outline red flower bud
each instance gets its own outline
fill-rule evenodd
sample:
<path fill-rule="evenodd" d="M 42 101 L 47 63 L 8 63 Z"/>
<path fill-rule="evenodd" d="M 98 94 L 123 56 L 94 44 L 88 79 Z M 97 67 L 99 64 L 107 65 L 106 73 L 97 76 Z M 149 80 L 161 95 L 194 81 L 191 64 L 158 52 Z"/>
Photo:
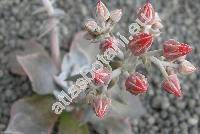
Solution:
<path fill-rule="evenodd" d="M 99 95 L 100 96 L 96 96 L 93 101 L 92 105 L 94 110 L 96 114 L 99 118 L 103 118 L 104 117 L 106 112 L 107 112 L 108 108 L 111 103 L 111 100 L 105 96 Z"/>
<path fill-rule="evenodd" d="M 135 56 L 138 56 L 148 51 L 150 48 L 152 44 L 153 40 L 153 36 L 151 34 L 145 33 L 139 33 L 135 35 L 134 35 L 132 40 L 130 41 L 128 46 L 129 48 Z"/>
<path fill-rule="evenodd" d="M 147 80 L 144 75 L 141 74 L 136 72 L 136 73 L 133 74 L 129 76 L 125 82 L 125 86 L 127 91 L 128 91 L 134 95 L 136 95 L 141 94 L 146 92 L 148 88 L 148 84 Z"/>
<path fill-rule="evenodd" d="M 148 2 L 144 5 L 142 6 L 144 7 L 142 7 L 138 10 L 137 17 L 143 24 L 150 25 L 154 20 L 155 16 L 155 12 L 153 7 L 150 2 Z"/>
<path fill-rule="evenodd" d="M 169 40 L 164 42 L 164 48 L 163 53 L 164 57 L 168 60 L 174 60 L 178 58 L 186 55 L 192 51 L 192 49 L 189 45 L 182 43 L 180 43 L 172 39 Z"/>
<path fill-rule="evenodd" d="M 185 60 L 183 60 L 183 62 L 182 60 L 178 69 L 180 73 L 185 74 L 190 74 L 196 71 L 197 70 L 195 66 L 190 63 L 189 61 Z"/>
<path fill-rule="evenodd" d="M 167 79 L 165 79 L 162 83 L 162 87 L 163 85 L 164 90 L 170 93 L 176 95 L 174 96 L 180 97 L 182 95 L 181 90 L 180 83 L 178 78 L 176 74 L 171 74 L 173 75 L 169 75 Z"/>
<path fill-rule="evenodd" d="M 95 84 L 100 86 L 107 85 L 111 77 L 111 73 L 110 70 L 109 70 L 105 67 L 98 69 L 93 71 L 92 76 L 93 80 Z"/>
<path fill-rule="evenodd" d="M 110 48 L 116 51 L 118 50 L 118 43 L 119 43 L 117 39 L 113 37 L 111 37 L 107 39 L 100 44 L 100 48 L 101 52 L 105 52 L 108 48 Z"/>

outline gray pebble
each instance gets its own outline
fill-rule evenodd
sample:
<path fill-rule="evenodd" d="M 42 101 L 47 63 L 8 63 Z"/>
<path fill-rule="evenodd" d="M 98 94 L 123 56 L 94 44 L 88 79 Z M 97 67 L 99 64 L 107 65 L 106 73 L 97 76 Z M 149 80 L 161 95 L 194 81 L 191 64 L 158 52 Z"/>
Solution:
<path fill-rule="evenodd" d="M 152 125 L 155 123 L 155 118 L 154 117 L 150 117 L 148 120 L 148 122 L 151 126 Z"/>
<path fill-rule="evenodd" d="M 190 100 L 188 106 L 189 104 L 189 108 L 191 108 L 191 109 L 195 107 L 196 103 L 196 101 L 192 99 Z"/>
<path fill-rule="evenodd" d="M 156 96 L 158 97 L 153 98 L 152 105 L 152 107 L 156 109 L 160 109 L 163 102 L 163 100 L 161 96 Z"/>
<path fill-rule="evenodd" d="M 194 127 L 193 126 L 190 130 L 190 134 L 199 134 L 198 128 Z"/>
<path fill-rule="evenodd" d="M 5 94 L 6 98 L 7 96 L 8 98 L 12 96 L 13 92 L 10 90 L 6 90 Z"/>
<path fill-rule="evenodd" d="M 2 69 L 1 71 L 0 69 L 0 78 L 2 78 L 4 74 Z"/>
<path fill-rule="evenodd" d="M 190 118 L 188 119 L 188 123 L 193 126 L 193 125 L 197 125 L 199 120 L 197 116 L 196 118 Z"/>

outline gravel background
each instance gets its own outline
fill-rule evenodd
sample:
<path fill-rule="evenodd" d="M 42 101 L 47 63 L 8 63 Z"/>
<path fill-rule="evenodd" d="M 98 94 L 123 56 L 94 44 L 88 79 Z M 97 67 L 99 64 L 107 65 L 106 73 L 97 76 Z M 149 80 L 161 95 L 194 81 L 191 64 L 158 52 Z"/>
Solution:
<path fill-rule="evenodd" d="M 38 0 L 0 0 L 0 133 L 5 129 L 8 123 L 10 107 L 14 101 L 25 96 L 32 94 L 30 83 L 26 77 L 17 76 L 10 73 L 8 69 L 8 57 L 13 51 L 20 48 L 24 41 L 39 36 L 42 27 L 47 17 L 43 14 L 33 16 L 32 13 L 41 6 L 40 1 Z M 134 122 L 133 129 L 135 134 L 196 134 L 200 133 L 200 74 L 198 73 L 188 76 L 181 77 L 181 81 L 184 95 L 179 99 L 162 91 L 159 85 L 161 81 L 160 73 L 153 69 L 149 78 L 152 83 L 149 92 L 140 98 L 147 110 L 147 114 Z M 198 66 L 200 65 L 200 49 L 199 45 L 200 29 L 200 0 L 170 0 L 166 1 L 162 0 L 153 0 L 152 2 L 160 13 L 162 19 L 165 26 L 163 33 L 158 39 L 157 43 L 155 43 L 154 47 L 162 47 L 157 44 L 165 39 L 174 38 L 179 40 L 182 42 L 187 42 L 193 46 L 194 48 L 192 55 L 188 56 L 188 59 Z M 62 40 L 63 44 L 69 43 L 73 35 L 82 28 L 82 22 L 87 18 L 92 17 L 92 13 L 95 4 L 95 0 L 57 0 L 57 6 L 64 10 L 67 13 L 64 19 L 62 19 L 62 24 L 67 26 L 69 35 Z M 107 0 L 108 6 L 112 8 L 117 7 L 123 9 L 124 15 L 120 23 L 117 27 L 116 31 L 120 30 L 121 35 L 122 33 L 128 30 L 128 25 L 133 22 L 135 10 L 142 2 L 142 0 Z M 48 38 L 43 38 L 42 43 L 47 47 L 48 45 Z M 63 51 L 66 51 L 66 46 L 62 45 Z M 63 31 L 63 36 L 65 32 Z"/>

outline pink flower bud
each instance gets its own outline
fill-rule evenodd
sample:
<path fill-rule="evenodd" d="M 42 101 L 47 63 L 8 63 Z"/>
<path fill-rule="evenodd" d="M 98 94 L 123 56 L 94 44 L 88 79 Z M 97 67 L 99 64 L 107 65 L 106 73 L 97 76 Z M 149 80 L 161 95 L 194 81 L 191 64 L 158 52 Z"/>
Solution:
<path fill-rule="evenodd" d="M 117 48 L 118 44 L 118 40 L 114 37 L 111 37 L 105 40 L 106 41 L 101 42 L 100 47 L 101 52 L 105 52 L 108 48 L 110 48 L 116 51 L 118 50 L 118 46 Z"/>
<path fill-rule="evenodd" d="M 101 21 L 105 21 L 109 19 L 110 15 L 110 14 L 106 6 L 100 1 L 97 3 L 96 13 L 97 15 L 97 19 Z"/>
<path fill-rule="evenodd" d="M 172 39 L 169 40 L 164 42 L 164 48 L 163 53 L 164 57 L 168 60 L 174 60 L 178 58 L 186 55 L 192 51 L 192 49 L 189 45 L 182 43 L 180 43 Z"/>
<path fill-rule="evenodd" d="M 92 77 L 95 84 L 100 86 L 107 85 L 111 77 L 111 71 L 109 70 L 105 67 L 95 70 L 93 70 Z"/>
<path fill-rule="evenodd" d="M 127 91 L 128 91 L 134 95 L 136 95 L 141 94 L 146 92 L 148 88 L 148 84 L 147 80 L 144 75 L 141 74 L 136 72 L 136 73 L 133 74 L 129 76 L 125 82 L 125 86 Z"/>
<path fill-rule="evenodd" d="M 128 47 L 129 45 L 129 48 L 135 56 L 138 56 L 148 51 L 150 48 L 152 44 L 153 40 L 153 36 L 151 34 L 145 33 L 139 33 L 135 35 L 134 35 L 132 40 L 130 41 Z"/>
<path fill-rule="evenodd" d="M 107 112 L 108 108 L 111 103 L 111 100 L 105 96 L 99 95 L 95 97 L 92 104 L 94 110 L 96 114 L 99 118 L 103 118 L 104 117 L 106 112 Z"/>
<path fill-rule="evenodd" d="M 195 66 L 190 63 L 189 61 L 185 60 L 183 60 L 180 65 L 178 69 L 180 73 L 185 74 L 190 74 L 196 71 L 197 70 Z"/>
<path fill-rule="evenodd" d="M 140 8 L 137 14 L 137 18 L 144 24 L 149 25 L 154 21 L 155 16 L 155 12 L 153 7 L 150 2 L 148 2 L 144 5 L 142 5 L 144 6 Z"/>
<path fill-rule="evenodd" d="M 178 78 L 176 74 L 171 74 L 173 75 L 169 75 L 167 79 L 165 79 L 162 83 L 162 87 L 163 85 L 164 90 L 170 93 L 176 95 L 174 96 L 180 97 L 182 95 L 181 90 L 180 83 Z"/>
<path fill-rule="evenodd" d="M 118 10 L 111 11 L 110 15 L 110 19 L 115 23 L 119 22 L 120 18 L 121 20 L 122 14 L 122 10 L 120 9 L 116 9 Z"/>
<path fill-rule="evenodd" d="M 97 23 L 93 20 L 89 20 L 89 21 L 85 23 L 85 29 L 89 32 L 93 32 L 91 33 L 95 32 L 95 31 L 98 27 Z"/>

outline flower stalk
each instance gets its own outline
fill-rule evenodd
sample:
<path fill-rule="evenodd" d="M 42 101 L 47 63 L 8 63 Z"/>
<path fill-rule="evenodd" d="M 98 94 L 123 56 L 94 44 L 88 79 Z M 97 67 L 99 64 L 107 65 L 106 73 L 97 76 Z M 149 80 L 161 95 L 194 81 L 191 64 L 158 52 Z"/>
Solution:
<path fill-rule="evenodd" d="M 159 59 L 153 56 L 149 57 L 150 61 L 156 65 L 160 70 L 163 76 L 166 78 L 168 77 L 168 75 L 164 67 Z"/>
<path fill-rule="evenodd" d="M 54 17 L 53 17 L 55 13 L 55 11 L 51 1 L 47 0 L 42 0 L 43 2 L 44 7 L 45 7 L 49 17 L 49 23 L 48 21 L 49 27 L 53 28 L 51 30 L 50 40 L 51 38 L 51 55 L 54 63 L 58 69 L 59 70 L 60 70 L 61 64 L 60 53 L 59 38 L 59 27 L 57 26 L 58 20 Z"/>

